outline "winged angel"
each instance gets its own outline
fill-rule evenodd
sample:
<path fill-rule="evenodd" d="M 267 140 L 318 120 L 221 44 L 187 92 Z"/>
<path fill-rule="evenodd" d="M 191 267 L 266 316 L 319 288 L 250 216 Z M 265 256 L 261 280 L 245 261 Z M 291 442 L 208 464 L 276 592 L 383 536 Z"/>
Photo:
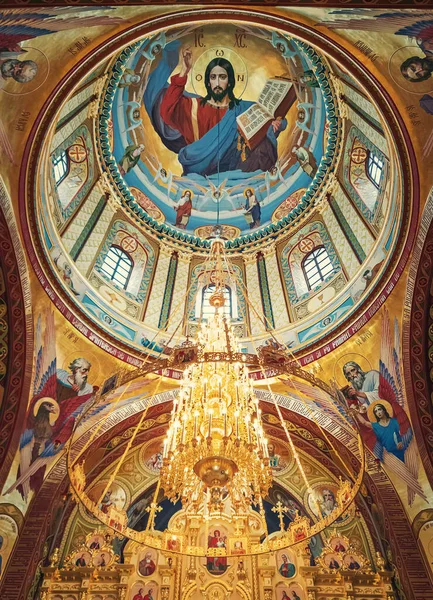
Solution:
<path fill-rule="evenodd" d="M 386 468 L 397 474 L 407 485 L 408 502 L 411 506 L 416 495 L 428 501 L 418 480 L 419 460 L 412 428 L 406 412 L 406 406 L 401 375 L 399 354 L 400 350 L 400 333 L 397 319 L 394 319 L 393 332 L 388 312 L 385 308 L 382 321 L 381 352 L 378 371 L 372 370 L 365 372 L 356 362 L 350 361 L 343 366 L 343 373 L 350 384 L 338 392 L 348 404 L 350 411 L 358 421 L 362 437 L 366 445 Z"/>
<path fill-rule="evenodd" d="M 42 321 L 40 316 L 37 323 L 36 342 L 37 349 L 33 393 L 26 416 L 25 427 L 20 439 L 20 461 L 16 482 L 4 493 L 9 494 L 17 488 L 26 501 L 31 490 L 37 491 L 42 483 L 46 468 L 50 466 L 63 449 L 73 430 L 77 418 L 91 402 L 94 392 L 98 389 L 88 383 L 87 379 L 91 366 L 90 362 L 84 358 L 78 357 L 71 361 L 67 370 L 57 368 L 54 315 L 52 311 L 47 311 L 44 333 L 42 335 Z"/>

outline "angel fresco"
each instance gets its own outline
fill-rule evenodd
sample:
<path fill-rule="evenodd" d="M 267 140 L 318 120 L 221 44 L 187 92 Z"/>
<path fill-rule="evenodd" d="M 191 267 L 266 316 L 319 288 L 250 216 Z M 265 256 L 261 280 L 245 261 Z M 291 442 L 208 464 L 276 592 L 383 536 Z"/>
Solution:
<path fill-rule="evenodd" d="M 23 47 L 23 43 L 38 37 L 75 28 L 79 29 L 104 25 L 115 25 L 122 22 L 123 18 L 101 14 L 102 10 L 98 7 L 98 13 L 92 12 L 93 8 L 55 7 L 37 8 L 33 7 L 7 8 L 0 9 L 0 90 L 8 87 L 8 82 L 17 83 L 26 91 L 28 83 L 37 78 L 41 71 L 38 59 L 43 54 L 38 54 L 29 47 Z M 15 157 L 2 122 L 0 121 L 0 145 L 11 162 L 15 163 Z M 84 16 L 84 12 L 88 12 L 88 16 Z M 102 9 L 107 12 L 112 9 Z"/>
<path fill-rule="evenodd" d="M 31 490 L 36 492 L 42 483 L 46 468 L 63 449 L 73 430 L 76 421 L 93 395 L 97 388 L 88 383 L 88 377 L 91 367 L 90 361 L 82 357 L 78 357 L 71 361 L 67 370 L 57 368 L 56 347 L 56 334 L 53 311 L 48 311 L 46 317 L 45 331 L 42 337 L 42 319 L 38 318 L 36 338 L 37 349 L 33 395 L 28 408 L 25 425 L 20 441 L 20 461 L 16 482 L 4 493 L 9 494 L 17 488 L 26 501 Z"/>
<path fill-rule="evenodd" d="M 115 25 L 122 22 L 124 18 L 105 15 L 101 15 L 99 9 L 97 14 L 90 8 L 82 8 L 78 10 L 72 7 L 58 8 L 60 7 L 28 8 L 24 7 L 19 9 L 9 8 L 4 8 L 0 10 L 1 27 L 0 32 L 0 49 L 7 48 L 16 52 L 22 51 L 20 44 L 25 41 L 45 35 L 71 29 L 107 25 Z M 88 12 L 90 16 L 83 16 L 83 12 Z"/>
<path fill-rule="evenodd" d="M 395 53 L 396 69 L 401 79 L 407 81 L 411 90 L 407 87 L 404 88 L 414 93 L 426 91 L 420 84 L 431 79 L 433 71 L 433 18 L 425 18 L 427 14 L 414 11 L 382 12 L 362 9 L 352 17 L 348 17 L 348 12 L 336 10 L 332 14 L 334 19 L 318 23 L 332 29 L 379 31 L 383 33 L 391 33 L 404 39 L 415 42 L 419 49 L 418 51 L 414 44 L 403 46 Z M 433 96 L 426 92 L 420 99 L 419 104 L 422 109 L 429 114 L 433 114 Z M 390 64 L 391 72 L 394 65 Z"/>
<path fill-rule="evenodd" d="M 38 67 L 36 62 L 26 58 L 27 50 L 21 46 L 22 42 L 45 35 L 70 29 L 97 26 L 107 24 L 115 25 L 123 20 L 122 18 L 98 15 L 84 16 L 80 14 L 73 8 L 33 8 L 1 9 L 0 14 L 0 71 L 2 80 L 11 78 L 20 83 L 28 83 L 37 75 Z"/>
<path fill-rule="evenodd" d="M 405 411 L 406 405 L 403 390 L 400 368 L 400 334 L 397 319 L 394 320 L 394 331 L 392 336 L 389 314 L 385 308 L 382 319 L 381 352 L 379 363 L 379 371 L 372 369 L 365 371 L 354 361 L 345 362 L 343 373 L 349 384 L 340 390 L 353 416 L 357 419 L 364 442 L 377 458 L 388 468 L 400 476 L 407 485 L 408 503 L 412 505 L 417 494 L 426 501 L 427 499 L 418 480 L 418 457 L 412 427 Z"/>

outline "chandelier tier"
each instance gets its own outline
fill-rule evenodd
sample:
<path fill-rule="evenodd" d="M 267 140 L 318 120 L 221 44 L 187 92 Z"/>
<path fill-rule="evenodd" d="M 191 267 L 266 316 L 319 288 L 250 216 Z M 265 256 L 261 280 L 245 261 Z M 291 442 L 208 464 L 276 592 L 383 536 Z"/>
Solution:
<path fill-rule="evenodd" d="M 224 252 L 223 241 L 214 239 L 204 274 L 205 285 L 213 287 L 209 302 L 215 312 L 206 319 L 201 319 L 192 340 L 188 338 L 169 353 L 167 357 L 145 362 L 136 372 L 128 371 L 118 376 L 118 386 L 126 385 L 151 373 L 163 373 L 166 368 L 182 372 L 180 387 L 174 398 L 167 431 L 163 444 L 162 463 L 153 500 L 146 509 L 149 514 L 145 531 L 137 531 L 129 526 L 126 511 L 111 506 L 108 511 L 101 510 L 102 499 L 116 479 L 122 463 L 133 449 L 136 436 L 141 429 L 148 410 L 159 388 L 148 398 L 138 423 L 98 500 L 92 499 L 88 492 L 85 455 L 93 440 L 116 407 L 111 405 L 98 425 L 80 438 L 80 424 L 79 420 L 67 448 L 67 462 L 72 491 L 77 502 L 112 531 L 144 545 L 175 554 L 205 556 L 216 552 L 218 556 L 235 556 L 240 554 L 261 554 L 302 543 L 327 528 L 347 513 L 361 486 L 365 467 L 365 456 L 361 436 L 356 432 L 360 468 L 357 473 L 337 455 L 325 431 L 316 422 L 346 477 L 340 480 L 334 511 L 315 519 L 297 514 L 286 527 L 284 519 L 287 507 L 278 502 L 271 510 L 278 515 L 280 531 L 269 536 L 264 502 L 273 483 L 273 476 L 259 398 L 255 392 L 251 370 L 261 370 L 262 382 L 278 374 L 304 379 L 332 396 L 332 389 L 313 375 L 304 371 L 284 346 L 278 343 L 272 332 L 273 344 L 262 347 L 256 355 L 243 352 L 229 318 L 225 313 L 225 286 L 229 282 L 232 287 L 243 284 L 234 281 L 234 270 Z M 294 442 L 269 385 L 269 391 L 295 463 L 308 493 L 313 493 Z M 159 491 L 175 504 L 179 500 L 183 507 L 173 514 L 165 531 L 159 531 L 156 526 L 156 516 L 163 508 L 157 503 Z M 230 529 L 224 548 L 209 548 L 207 544 L 209 525 L 216 522 L 223 523 Z M 254 311 L 246 290 L 241 288 L 247 302 Z"/>
<path fill-rule="evenodd" d="M 198 335 L 198 344 L 195 348 L 197 361 L 185 370 L 179 393 L 174 404 L 167 436 L 164 441 L 163 460 L 160 481 L 167 497 L 174 501 L 181 499 L 184 507 L 194 504 L 203 492 L 207 493 L 213 508 L 220 506 L 224 496 L 230 495 L 233 505 L 245 510 L 247 505 L 256 504 L 267 494 L 272 482 L 272 476 L 266 439 L 261 419 L 261 411 L 250 380 L 247 367 L 239 362 L 233 362 L 233 352 L 238 353 L 237 343 L 231 327 L 219 312 L 218 307 L 214 316 L 201 325 Z M 218 288 L 210 299 L 211 306 L 215 300 L 222 302 Z M 215 362 L 204 362 L 208 352 L 215 357 Z"/>

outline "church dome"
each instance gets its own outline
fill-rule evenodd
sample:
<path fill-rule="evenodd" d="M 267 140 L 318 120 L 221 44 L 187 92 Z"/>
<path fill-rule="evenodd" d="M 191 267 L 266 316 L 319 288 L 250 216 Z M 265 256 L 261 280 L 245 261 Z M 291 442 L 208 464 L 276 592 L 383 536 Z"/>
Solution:
<path fill-rule="evenodd" d="M 228 311 L 239 337 L 265 340 L 268 335 L 248 303 L 253 302 L 265 321 L 305 363 L 345 340 L 373 315 L 392 288 L 401 271 L 398 267 L 410 217 L 410 181 L 403 171 L 406 147 L 383 92 L 357 62 L 324 42 L 314 30 L 271 18 L 265 24 L 243 13 L 233 21 L 228 10 L 215 23 L 189 22 L 189 12 L 163 24 L 155 19 L 100 48 L 89 63 L 78 65 L 72 76 L 55 90 L 42 117 L 51 134 L 33 138 L 27 204 L 29 223 L 40 280 L 52 282 L 55 303 L 85 335 L 117 357 L 136 363 L 142 352 L 160 352 L 169 338 L 173 343 L 194 332 L 208 298 L 202 276 L 213 236 L 221 236 L 236 279 L 226 290 Z M 159 346 L 151 341 L 159 334 Z"/>

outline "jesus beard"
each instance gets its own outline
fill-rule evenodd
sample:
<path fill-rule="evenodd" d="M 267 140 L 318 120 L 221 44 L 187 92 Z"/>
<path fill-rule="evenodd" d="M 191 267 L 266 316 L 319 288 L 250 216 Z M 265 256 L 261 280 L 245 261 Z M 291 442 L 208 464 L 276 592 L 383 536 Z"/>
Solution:
<path fill-rule="evenodd" d="M 221 87 L 217 86 L 210 92 L 212 100 L 216 102 L 220 102 L 224 99 L 228 92 L 226 88 L 224 91 Z"/>

